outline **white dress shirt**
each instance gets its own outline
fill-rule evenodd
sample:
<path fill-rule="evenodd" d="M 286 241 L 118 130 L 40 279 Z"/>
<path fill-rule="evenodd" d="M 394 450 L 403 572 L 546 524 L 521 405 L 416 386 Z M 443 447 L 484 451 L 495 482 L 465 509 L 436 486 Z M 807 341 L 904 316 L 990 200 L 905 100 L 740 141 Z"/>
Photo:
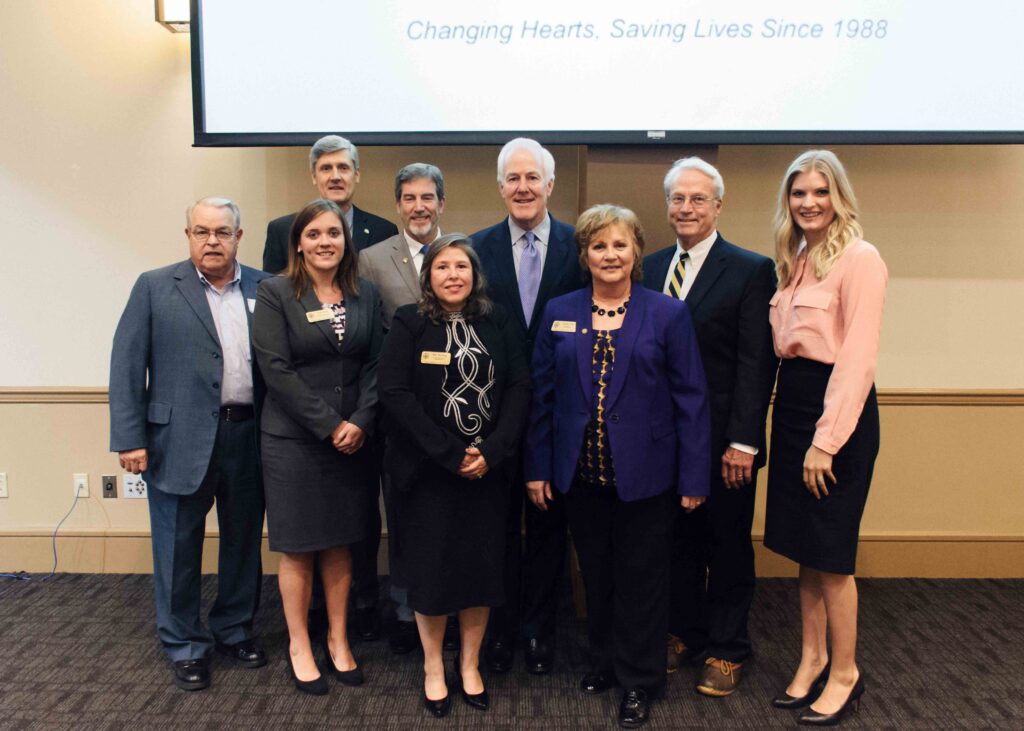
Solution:
<path fill-rule="evenodd" d="M 424 255 L 422 252 L 422 244 L 414 238 L 403 228 L 403 236 L 409 249 L 411 259 L 418 274 L 421 272 Z M 443 235 L 438 227 L 436 236 L 431 242 L 435 241 Z"/>
<path fill-rule="evenodd" d="M 519 276 L 521 256 L 527 245 L 525 235 L 527 230 L 520 227 L 509 217 L 508 221 L 510 232 L 510 236 L 513 246 L 513 257 L 517 280 Z M 532 230 L 535 236 L 535 243 L 541 256 L 541 271 L 543 272 L 550 235 L 551 225 L 550 216 L 546 213 L 544 218 L 540 224 Z"/>
<path fill-rule="evenodd" d="M 254 404 L 250 339 L 245 299 L 240 288 L 240 265 L 236 262 L 234 277 L 220 290 L 213 286 L 200 271 L 196 270 L 202 284 L 220 342 L 223 355 L 223 369 L 220 391 L 220 405 L 250 405 Z"/>

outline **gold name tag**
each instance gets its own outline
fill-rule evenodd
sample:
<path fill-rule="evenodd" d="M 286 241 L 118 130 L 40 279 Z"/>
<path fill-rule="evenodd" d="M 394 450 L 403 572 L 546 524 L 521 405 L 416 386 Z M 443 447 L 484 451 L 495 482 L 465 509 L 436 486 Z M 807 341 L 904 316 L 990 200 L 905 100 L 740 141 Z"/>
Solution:
<path fill-rule="evenodd" d="M 309 323 L 314 323 L 331 319 L 333 315 L 331 310 L 321 309 L 319 310 L 311 311 L 306 313 L 306 316 Z"/>
<path fill-rule="evenodd" d="M 551 332 L 559 332 L 576 333 L 576 321 L 561 321 L 557 320 L 552 323 Z"/>
<path fill-rule="evenodd" d="M 448 352 L 441 352 L 423 351 L 421 354 L 421 364 L 440 365 L 449 365 L 451 361 L 451 354 Z"/>

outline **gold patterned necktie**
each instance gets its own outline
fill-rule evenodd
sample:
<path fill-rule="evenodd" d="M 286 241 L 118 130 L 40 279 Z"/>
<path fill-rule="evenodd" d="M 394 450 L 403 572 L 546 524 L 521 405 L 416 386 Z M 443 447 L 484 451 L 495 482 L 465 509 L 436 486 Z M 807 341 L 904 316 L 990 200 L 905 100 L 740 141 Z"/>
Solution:
<path fill-rule="evenodd" d="M 683 299 L 682 292 L 686 269 L 686 263 L 689 257 L 687 252 L 682 252 L 668 284 L 666 291 L 668 295 L 678 299 Z"/>

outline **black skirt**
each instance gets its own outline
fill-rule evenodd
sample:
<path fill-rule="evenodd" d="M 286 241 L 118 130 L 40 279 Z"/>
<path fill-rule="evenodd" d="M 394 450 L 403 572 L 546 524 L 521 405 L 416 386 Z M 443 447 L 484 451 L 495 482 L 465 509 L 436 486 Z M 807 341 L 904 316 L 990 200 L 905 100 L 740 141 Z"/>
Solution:
<path fill-rule="evenodd" d="M 833 366 L 802 358 L 782 359 L 773 411 L 768 473 L 768 486 L 764 543 L 766 547 L 804 566 L 826 572 L 849 575 L 854 574 L 860 522 L 866 501 L 879 445 L 879 419 L 876 392 L 872 385 L 854 432 L 833 459 L 832 471 L 838 482 L 828 485 L 829 495 L 817 500 L 803 483 L 803 460 L 812 442 L 816 423 L 823 413 L 824 397 Z"/>
<path fill-rule="evenodd" d="M 363 540 L 369 533 L 368 516 L 372 501 L 376 502 L 378 478 L 372 445 L 369 438 L 353 456 L 338 452 L 328 440 L 286 438 L 263 432 L 261 450 L 270 551 L 300 553 L 347 545 Z"/>
<path fill-rule="evenodd" d="M 468 480 L 430 463 L 425 463 L 407 490 L 392 492 L 389 526 L 392 577 L 397 584 L 408 589 L 408 603 L 412 609 L 424 615 L 438 616 L 473 607 L 494 607 L 504 604 L 504 580 L 503 575 L 506 515 L 508 507 L 509 484 L 504 470 L 499 468 L 478 480 Z"/>

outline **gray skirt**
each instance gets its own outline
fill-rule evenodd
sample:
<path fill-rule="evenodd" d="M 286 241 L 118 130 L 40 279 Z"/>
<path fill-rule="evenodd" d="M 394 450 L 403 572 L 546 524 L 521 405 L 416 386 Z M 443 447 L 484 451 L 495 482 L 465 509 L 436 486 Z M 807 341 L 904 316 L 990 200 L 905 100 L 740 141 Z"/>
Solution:
<path fill-rule="evenodd" d="M 375 507 L 378 479 L 369 438 L 358 452 L 350 456 L 338 452 L 328 440 L 300 439 L 283 437 L 263 432 L 261 441 L 263 474 L 270 551 L 296 553 L 315 551 L 352 544 L 366 538 L 370 531 L 368 517 L 371 505 Z"/>

